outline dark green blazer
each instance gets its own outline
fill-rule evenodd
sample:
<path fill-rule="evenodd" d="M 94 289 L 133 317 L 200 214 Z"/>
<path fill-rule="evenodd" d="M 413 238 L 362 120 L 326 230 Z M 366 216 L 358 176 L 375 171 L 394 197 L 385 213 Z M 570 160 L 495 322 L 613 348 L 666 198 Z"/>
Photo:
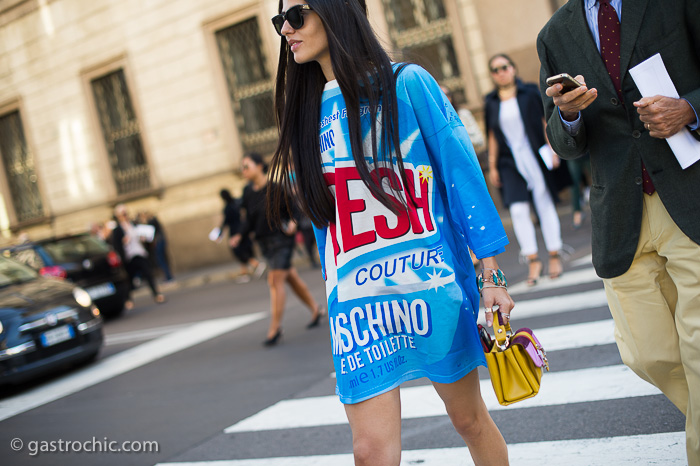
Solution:
<path fill-rule="evenodd" d="M 639 241 L 643 203 L 641 165 L 643 161 L 664 205 L 674 221 L 688 237 L 700 245 L 700 161 L 683 171 L 665 140 L 650 137 L 632 104 L 642 98 L 628 70 L 656 53 L 660 54 L 680 96 L 686 98 L 700 114 L 700 0 L 622 0 L 621 59 L 623 105 L 619 100 L 590 31 L 584 12 L 584 0 L 571 0 L 555 13 L 538 35 L 537 48 L 541 64 L 540 78 L 549 140 L 554 150 L 564 159 L 574 159 L 589 151 L 593 179 L 590 198 L 593 232 L 593 264 L 599 276 L 609 278 L 621 275 L 629 269 Z M 575 137 L 567 133 L 552 100 L 544 94 L 546 77 L 563 72 L 584 76 L 588 88 L 597 88 L 598 98 L 582 112 L 583 126 Z M 700 140 L 700 132 L 692 134 Z"/>

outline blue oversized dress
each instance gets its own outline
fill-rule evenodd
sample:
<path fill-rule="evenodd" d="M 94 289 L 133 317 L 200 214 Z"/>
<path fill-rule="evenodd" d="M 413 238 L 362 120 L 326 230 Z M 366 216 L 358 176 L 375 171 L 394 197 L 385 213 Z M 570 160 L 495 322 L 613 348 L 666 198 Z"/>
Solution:
<path fill-rule="evenodd" d="M 327 83 L 323 95 L 319 127 L 323 168 L 326 181 L 336 200 L 336 222 L 315 231 L 326 282 L 332 351 L 337 378 L 336 392 L 344 404 L 357 403 L 393 389 L 404 381 L 424 377 L 441 384 L 457 381 L 485 361 L 476 326 L 479 304 L 474 272 L 467 245 L 481 258 L 502 253 L 508 240 L 489 193 L 467 132 L 432 76 L 417 65 L 408 65 L 398 74 L 397 83 L 400 140 L 407 182 L 404 186 L 396 169 L 372 165 L 371 157 L 366 159 L 373 174 L 381 178 L 385 186 L 394 186 L 408 201 L 408 212 L 397 216 L 375 199 L 361 180 L 351 154 L 345 102 L 336 81 Z M 369 109 L 361 108 L 365 153 L 371 155 Z"/>

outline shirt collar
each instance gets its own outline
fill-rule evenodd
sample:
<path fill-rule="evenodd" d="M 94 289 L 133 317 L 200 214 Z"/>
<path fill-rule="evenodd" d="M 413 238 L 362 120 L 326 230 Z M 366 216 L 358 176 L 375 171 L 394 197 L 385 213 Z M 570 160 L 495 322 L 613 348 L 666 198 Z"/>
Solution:
<path fill-rule="evenodd" d="M 593 8 L 598 4 L 598 0 L 584 0 L 585 2 L 585 7 L 587 10 L 591 10 Z M 614 2 L 611 0 L 611 4 L 612 3 Z"/>

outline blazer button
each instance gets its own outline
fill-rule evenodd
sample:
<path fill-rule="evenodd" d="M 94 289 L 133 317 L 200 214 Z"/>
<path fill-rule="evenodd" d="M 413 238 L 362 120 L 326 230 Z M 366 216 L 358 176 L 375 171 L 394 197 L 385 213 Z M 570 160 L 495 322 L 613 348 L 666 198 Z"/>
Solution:
<path fill-rule="evenodd" d="M 641 134 L 640 131 L 636 130 L 635 129 L 632 133 L 633 138 L 639 138 Z"/>
<path fill-rule="evenodd" d="M 638 185 L 642 185 L 643 181 L 644 180 L 640 177 L 636 177 L 635 179 L 635 183 Z"/>
<path fill-rule="evenodd" d="M 613 97 L 610 101 L 612 105 L 617 106 L 619 103 L 618 99 Z"/>

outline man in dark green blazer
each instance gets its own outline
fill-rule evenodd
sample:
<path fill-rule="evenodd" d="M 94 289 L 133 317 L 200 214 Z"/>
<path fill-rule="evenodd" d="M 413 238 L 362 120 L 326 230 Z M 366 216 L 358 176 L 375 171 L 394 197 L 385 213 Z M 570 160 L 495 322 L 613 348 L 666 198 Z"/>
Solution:
<path fill-rule="evenodd" d="M 541 64 L 541 85 L 549 140 L 554 150 L 564 159 L 574 159 L 589 151 L 593 178 L 590 198 L 593 232 L 593 265 L 604 281 L 610 309 L 616 324 L 615 335 L 623 361 L 644 379 L 658 386 L 686 416 L 687 451 L 690 466 L 700 464 L 700 161 L 683 170 L 664 138 L 685 130 L 700 140 L 698 115 L 700 111 L 700 0 L 571 0 L 554 14 L 538 36 L 537 48 Z M 657 53 L 661 56 L 681 99 L 658 96 L 642 97 L 628 70 Z M 547 86 L 545 78 L 562 72 L 575 76 L 584 85 L 564 94 L 562 85 Z"/>

